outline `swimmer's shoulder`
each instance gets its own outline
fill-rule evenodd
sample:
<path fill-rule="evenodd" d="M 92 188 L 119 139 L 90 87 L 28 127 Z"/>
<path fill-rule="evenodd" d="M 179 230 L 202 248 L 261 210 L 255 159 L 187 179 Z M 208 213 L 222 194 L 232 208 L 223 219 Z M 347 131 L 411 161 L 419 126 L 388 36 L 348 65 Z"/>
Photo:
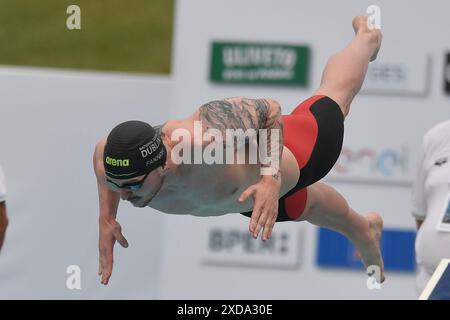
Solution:
<path fill-rule="evenodd" d="M 97 176 L 105 175 L 104 174 L 103 155 L 105 146 L 106 144 L 107 138 L 106 136 L 99 140 L 95 146 L 93 157 L 93 162 L 94 170 Z"/>
<path fill-rule="evenodd" d="M 177 130 L 187 130 L 192 136 L 193 132 L 195 118 L 191 116 L 185 119 L 179 120 L 170 120 L 162 124 L 154 126 L 153 127 L 157 133 L 158 134 L 163 138 L 165 137 L 168 138 L 172 137 L 172 134 Z"/>
<path fill-rule="evenodd" d="M 105 137 L 102 138 L 96 143 L 94 151 L 94 158 L 100 157 L 101 159 L 103 156 L 103 154 L 107 139 L 106 135 Z"/>

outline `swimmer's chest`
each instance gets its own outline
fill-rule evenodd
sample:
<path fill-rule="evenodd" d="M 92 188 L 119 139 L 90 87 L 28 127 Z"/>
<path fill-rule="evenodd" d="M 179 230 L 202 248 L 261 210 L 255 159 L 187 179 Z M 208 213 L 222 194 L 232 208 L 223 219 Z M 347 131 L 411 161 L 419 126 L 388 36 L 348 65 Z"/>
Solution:
<path fill-rule="evenodd" d="M 244 205 L 240 204 L 237 200 L 242 192 L 249 186 L 259 180 L 259 165 L 230 164 L 226 165 L 213 164 L 209 165 L 201 164 L 203 165 L 186 165 L 180 168 L 180 175 L 173 180 L 169 182 L 168 186 L 161 190 L 157 200 L 152 206 L 159 210 L 169 213 L 189 214 L 203 216 L 218 215 L 247 209 L 248 204 Z"/>

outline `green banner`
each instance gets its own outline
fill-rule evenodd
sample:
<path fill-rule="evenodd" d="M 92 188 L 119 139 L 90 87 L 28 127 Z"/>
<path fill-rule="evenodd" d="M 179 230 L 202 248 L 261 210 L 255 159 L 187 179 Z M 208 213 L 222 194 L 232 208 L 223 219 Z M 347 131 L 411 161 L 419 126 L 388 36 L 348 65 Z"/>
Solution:
<path fill-rule="evenodd" d="M 218 42 L 212 43 L 212 52 L 210 70 L 210 78 L 211 82 L 241 84 L 256 84 L 287 85 L 307 87 L 309 79 L 309 60 L 310 52 L 309 47 L 289 45 L 259 43 Z"/>

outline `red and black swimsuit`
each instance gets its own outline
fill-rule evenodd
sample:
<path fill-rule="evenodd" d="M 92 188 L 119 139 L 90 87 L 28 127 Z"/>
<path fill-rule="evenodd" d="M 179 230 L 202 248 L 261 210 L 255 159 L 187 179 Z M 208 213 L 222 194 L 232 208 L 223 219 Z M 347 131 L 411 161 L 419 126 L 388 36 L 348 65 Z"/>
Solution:
<path fill-rule="evenodd" d="M 282 118 L 284 125 L 284 144 L 294 155 L 298 163 L 300 170 L 300 177 L 295 187 L 279 199 L 279 210 L 277 222 L 295 220 L 299 218 L 303 212 L 306 204 L 307 196 L 307 187 L 321 179 L 328 173 L 336 162 L 340 154 L 342 146 L 344 131 L 344 117 L 338 104 L 329 97 L 316 95 L 306 100 L 296 107 L 290 115 L 283 115 Z M 250 217 L 253 212 L 244 212 L 243 215 Z"/>

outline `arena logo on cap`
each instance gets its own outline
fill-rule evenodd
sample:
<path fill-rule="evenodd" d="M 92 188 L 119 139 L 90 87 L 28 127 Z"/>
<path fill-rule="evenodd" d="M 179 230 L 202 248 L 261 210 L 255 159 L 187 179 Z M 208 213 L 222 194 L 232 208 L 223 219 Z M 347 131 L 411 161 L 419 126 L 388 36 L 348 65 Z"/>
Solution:
<path fill-rule="evenodd" d="M 130 162 L 129 159 L 115 159 L 108 156 L 107 158 L 106 156 L 106 160 L 105 160 L 108 165 L 122 167 L 128 167 Z"/>

